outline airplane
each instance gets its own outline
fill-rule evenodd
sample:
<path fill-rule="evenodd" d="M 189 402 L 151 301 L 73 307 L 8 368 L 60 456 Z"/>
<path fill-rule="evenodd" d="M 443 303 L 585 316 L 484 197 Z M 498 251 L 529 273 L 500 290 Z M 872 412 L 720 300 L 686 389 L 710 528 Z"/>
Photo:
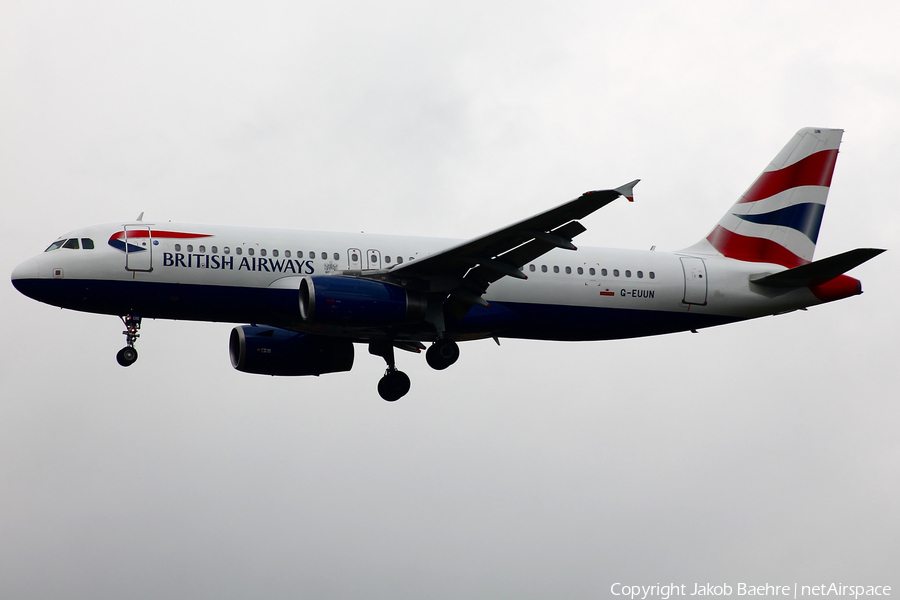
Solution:
<path fill-rule="evenodd" d="M 23 294 L 41 302 L 73 310 L 120 316 L 127 344 L 116 354 L 119 364 L 126 367 L 138 360 L 135 345 L 144 318 L 237 323 L 228 338 L 232 367 L 247 373 L 283 376 L 317 375 L 349 371 L 354 363 L 354 344 L 366 344 L 370 353 L 385 359 L 387 368 L 377 387 L 382 399 L 395 402 L 410 391 L 410 378 L 396 367 L 395 349 L 424 354 L 433 369 L 442 370 L 457 362 L 461 341 L 508 338 L 568 341 L 620 339 L 688 331 L 799 310 L 863 293 L 860 282 L 844 273 L 885 251 L 864 247 L 816 261 L 813 257 L 843 130 L 806 127 L 798 131 L 710 231 L 696 244 L 674 252 L 575 247 L 572 240 L 587 229 L 579 221 L 622 196 L 632 202 L 637 179 L 618 188 L 592 191 L 539 214 L 468 240 L 143 221 L 143 212 L 136 220 L 86 227 L 63 235 L 42 252 L 14 268 L 11 282 Z"/>

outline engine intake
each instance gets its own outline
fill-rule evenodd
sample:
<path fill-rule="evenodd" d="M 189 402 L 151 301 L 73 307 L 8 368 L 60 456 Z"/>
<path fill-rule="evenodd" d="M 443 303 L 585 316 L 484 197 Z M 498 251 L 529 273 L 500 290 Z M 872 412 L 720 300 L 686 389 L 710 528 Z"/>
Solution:
<path fill-rule="evenodd" d="M 352 368 L 354 360 L 354 350 L 352 342 L 345 339 L 321 337 L 271 327 L 239 326 L 232 330 L 229 342 L 229 354 L 233 367 L 239 371 L 248 373 L 283 376 L 303 376 L 348 371 Z"/>
<path fill-rule="evenodd" d="M 422 322 L 425 318 L 427 303 L 424 295 L 409 291 L 396 285 L 365 279 L 335 275 L 331 276 L 305 276 L 301 281 L 299 289 L 300 316 L 306 321 L 350 325 L 378 325 Z"/>

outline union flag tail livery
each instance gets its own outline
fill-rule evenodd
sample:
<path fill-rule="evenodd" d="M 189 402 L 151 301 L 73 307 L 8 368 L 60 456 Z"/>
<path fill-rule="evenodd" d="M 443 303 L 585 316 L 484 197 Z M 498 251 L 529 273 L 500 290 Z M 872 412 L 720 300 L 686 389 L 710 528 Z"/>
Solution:
<path fill-rule="evenodd" d="M 839 129 L 805 128 L 800 130 L 788 143 L 724 216 L 705 239 L 721 255 L 738 260 L 777 264 L 790 268 L 812 262 L 843 131 Z"/>
<path fill-rule="evenodd" d="M 131 366 L 137 359 L 136 343 L 143 317 L 237 323 L 227 343 L 232 364 L 240 372 L 285 376 L 318 375 L 351 370 L 357 343 L 385 360 L 387 368 L 377 387 L 382 398 L 393 402 L 410 391 L 410 379 L 396 366 L 395 349 L 424 354 L 433 369 L 444 370 L 460 357 L 458 342 L 499 337 L 566 341 L 618 339 L 690 331 L 763 316 L 781 314 L 861 294 L 861 282 L 844 273 L 881 253 L 881 249 L 861 248 L 813 261 L 814 251 L 843 131 L 808 127 L 798 132 L 704 239 L 687 249 L 672 252 L 576 247 L 572 239 L 587 229 L 579 221 L 622 196 L 632 201 L 637 180 L 613 189 L 593 191 L 539 214 L 468 240 L 238 227 L 136 220 L 88 227 L 61 236 L 42 253 L 23 262 L 12 273 L 12 284 L 26 296 L 62 308 L 119 316 L 125 324 L 126 345 L 116 356 L 120 365 Z"/>

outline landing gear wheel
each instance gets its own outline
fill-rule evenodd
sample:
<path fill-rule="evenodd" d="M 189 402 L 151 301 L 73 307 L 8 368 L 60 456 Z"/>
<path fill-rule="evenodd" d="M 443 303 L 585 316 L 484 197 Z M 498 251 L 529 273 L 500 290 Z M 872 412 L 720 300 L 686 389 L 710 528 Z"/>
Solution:
<path fill-rule="evenodd" d="M 408 393 L 410 389 L 410 380 L 408 376 L 401 371 L 395 370 L 388 370 L 378 383 L 378 393 L 385 401 L 394 402 Z"/>
<path fill-rule="evenodd" d="M 130 346 L 126 346 L 119 351 L 116 356 L 117 361 L 121 366 L 126 367 L 130 366 L 138 359 L 138 354 L 135 348 Z"/>
<path fill-rule="evenodd" d="M 440 339 L 433 344 L 426 352 L 426 361 L 430 367 L 436 370 L 442 370 L 447 368 L 453 364 L 458 360 L 460 353 L 459 347 L 455 341 L 447 339 Z"/>
<path fill-rule="evenodd" d="M 127 314 L 120 317 L 126 328 L 123 333 L 126 337 L 126 347 L 122 348 L 117 354 L 116 358 L 118 363 L 124 367 L 130 366 L 138 359 L 138 354 L 134 346 L 135 342 L 141 336 L 138 332 L 141 326 L 142 317 L 135 315 Z"/>

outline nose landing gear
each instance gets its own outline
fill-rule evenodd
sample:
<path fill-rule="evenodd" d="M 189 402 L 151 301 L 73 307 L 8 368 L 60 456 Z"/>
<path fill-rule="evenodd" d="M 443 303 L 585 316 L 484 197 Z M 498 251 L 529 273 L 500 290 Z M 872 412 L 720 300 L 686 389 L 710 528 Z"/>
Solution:
<path fill-rule="evenodd" d="M 130 314 L 120 317 L 126 328 L 123 333 L 126 337 L 126 346 L 119 351 L 116 356 L 117 361 L 121 366 L 126 367 L 130 366 L 138 359 L 138 354 L 134 346 L 135 342 L 140 335 L 138 332 L 141 326 L 141 316 L 134 316 Z"/>

